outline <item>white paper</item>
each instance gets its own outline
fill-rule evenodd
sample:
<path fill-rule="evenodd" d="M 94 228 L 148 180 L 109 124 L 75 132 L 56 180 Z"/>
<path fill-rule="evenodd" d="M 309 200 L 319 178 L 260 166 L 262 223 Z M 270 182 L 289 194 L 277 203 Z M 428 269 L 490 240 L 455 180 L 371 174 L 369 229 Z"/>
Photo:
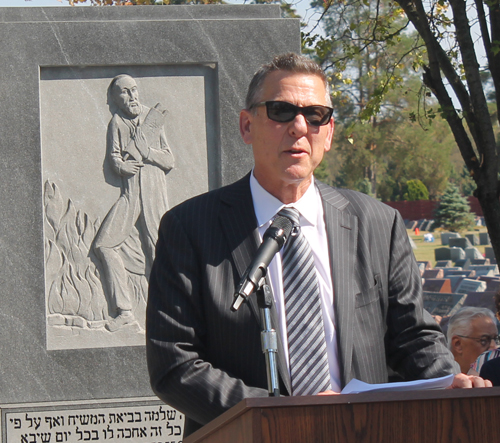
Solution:
<path fill-rule="evenodd" d="M 381 384 L 369 384 L 353 378 L 344 388 L 341 392 L 343 394 L 349 394 L 374 391 L 413 391 L 418 390 L 441 389 L 449 387 L 452 383 L 455 376 L 452 374 L 450 375 L 433 379 L 412 381 L 408 382 L 387 383 Z"/>

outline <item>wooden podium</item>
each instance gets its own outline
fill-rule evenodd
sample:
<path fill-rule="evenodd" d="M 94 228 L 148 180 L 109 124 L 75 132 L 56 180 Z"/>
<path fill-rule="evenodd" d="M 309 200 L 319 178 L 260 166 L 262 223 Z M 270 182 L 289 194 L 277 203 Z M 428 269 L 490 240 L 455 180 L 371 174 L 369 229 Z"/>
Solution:
<path fill-rule="evenodd" d="M 318 396 L 245 399 L 225 413 L 185 439 L 183 443 L 320 443 L 328 442 L 344 443 L 441 443 L 500 442 L 500 386 L 495 388 L 397 392 L 364 393 L 334 396 Z"/>

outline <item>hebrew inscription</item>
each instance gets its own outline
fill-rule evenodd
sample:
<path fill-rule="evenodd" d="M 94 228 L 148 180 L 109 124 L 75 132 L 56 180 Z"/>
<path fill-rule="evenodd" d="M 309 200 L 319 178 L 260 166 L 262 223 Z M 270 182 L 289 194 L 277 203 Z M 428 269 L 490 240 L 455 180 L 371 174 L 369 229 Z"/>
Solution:
<path fill-rule="evenodd" d="M 184 415 L 166 405 L 162 405 L 155 407 L 146 406 L 140 407 L 129 407 L 56 411 L 41 411 L 30 413 L 6 413 L 7 431 L 7 443 L 57 443 L 96 442 L 117 443 L 129 442 L 136 443 L 182 443 L 182 436 L 184 424 Z"/>

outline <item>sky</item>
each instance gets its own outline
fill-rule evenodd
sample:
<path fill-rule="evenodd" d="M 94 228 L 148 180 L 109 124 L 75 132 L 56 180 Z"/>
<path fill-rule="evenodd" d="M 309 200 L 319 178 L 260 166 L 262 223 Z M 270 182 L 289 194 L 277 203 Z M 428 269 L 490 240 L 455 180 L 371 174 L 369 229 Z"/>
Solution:
<path fill-rule="evenodd" d="M 57 0 L 28 0 L 30 1 L 22 0 L 0 0 L 0 7 L 30 7 L 63 6 L 68 5 L 68 2 L 66 1 L 61 2 Z"/>

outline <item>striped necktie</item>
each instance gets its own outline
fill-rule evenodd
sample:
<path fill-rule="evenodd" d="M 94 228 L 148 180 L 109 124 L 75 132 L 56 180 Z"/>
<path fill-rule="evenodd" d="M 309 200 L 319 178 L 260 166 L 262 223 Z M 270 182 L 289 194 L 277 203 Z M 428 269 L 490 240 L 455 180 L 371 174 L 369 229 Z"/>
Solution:
<path fill-rule="evenodd" d="M 292 391 L 292 395 L 313 395 L 331 388 L 324 330 L 315 265 L 310 245 L 300 229 L 299 214 L 296 209 L 284 207 L 278 214 L 290 218 L 294 226 L 294 234 L 290 237 L 283 250 L 283 282 L 287 328 Z"/>

